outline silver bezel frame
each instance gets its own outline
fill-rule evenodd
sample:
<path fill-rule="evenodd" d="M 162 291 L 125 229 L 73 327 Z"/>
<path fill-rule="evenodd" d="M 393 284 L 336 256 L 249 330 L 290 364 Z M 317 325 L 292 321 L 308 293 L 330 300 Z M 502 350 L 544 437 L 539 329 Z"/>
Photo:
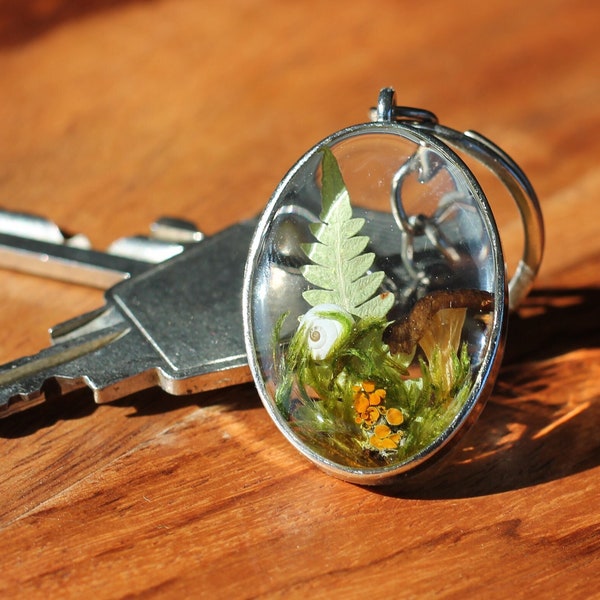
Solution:
<path fill-rule="evenodd" d="M 476 178 L 462 159 L 447 145 L 423 127 L 406 122 L 373 122 L 351 126 L 338 131 L 325 138 L 305 153 L 288 172 L 278 185 L 261 216 L 252 240 L 245 269 L 243 292 L 243 311 L 244 337 L 250 369 L 263 404 L 269 415 L 286 438 L 298 451 L 327 473 L 353 483 L 371 485 L 386 483 L 420 470 L 448 450 L 478 417 L 493 388 L 503 354 L 508 308 L 508 297 L 505 267 L 498 229 L 486 197 Z M 254 338 L 252 296 L 257 258 L 261 250 L 265 232 L 276 210 L 279 199 L 293 177 L 324 145 L 330 145 L 343 139 L 372 133 L 387 133 L 401 136 L 417 143 L 428 145 L 460 169 L 472 191 L 487 229 L 495 262 L 493 277 L 495 300 L 488 347 L 477 373 L 469 398 L 450 426 L 434 442 L 406 461 L 392 466 L 371 469 L 346 467 L 324 458 L 303 443 L 293 432 L 271 401 L 262 376 Z"/>

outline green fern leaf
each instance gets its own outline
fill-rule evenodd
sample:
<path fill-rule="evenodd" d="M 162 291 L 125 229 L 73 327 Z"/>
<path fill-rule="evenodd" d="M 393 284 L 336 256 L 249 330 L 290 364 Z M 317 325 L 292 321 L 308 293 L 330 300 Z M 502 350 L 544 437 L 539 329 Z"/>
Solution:
<path fill-rule="evenodd" d="M 341 300 L 337 292 L 329 290 L 314 289 L 303 292 L 303 298 L 312 306 L 316 306 L 320 304 L 332 304 L 341 306 Z"/>
<path fill-rule="evenodd" d="M 348 192 L 338 165 L 337 161 L 329 148 L 324 147 L 322 151 L 323 155 L 322 164 L 322 209 L 320 216 L 321 221 L 326 224 L 349 220 L 352 216 L 352 209 Z"/>
<path fill-rule="evenodd" d="M 329 245 L 334 242 L 335 238 L 340 235 L 344 238 L 349 238 L 355 235 L 363 227 L 365 220 L 362 218 L 353 218 L 339 224 L 339 229 L 332 230 L 322 223 L 311 224 L 309 227 L 316 239 L 321 243 Z"/>
<path fill-rule="evenodd" d="M 384 319 L 395 303 L 395 299 L 393 293 L 384 293 L 386 294 L 379 295 L 372 298 L 358 307 L 355 312 L 355 315 L 361 318 L 371 317 Z"/>
<path fill-rule="evenodd" d="M 354 257 L 346 262 L 345 267 L 345 273 L 347 281 L 352 282 L 356 281 L 370 268 L 374 261 L 375 257 L 374 253 L 366 253 Z"/>
<path fill-rule="evenodd" d="M 313 243 L 303 244 L 302 248 L 312 263 L 301 268 L 302 274 L 307 281 L 320 289 L 311 289 L 304 292 L 303 296 L 306 301 L 313 306 L 326 303 L 335 304 L 354 315 L 363 318 L 369 317 L 384 318 L 394 303 L 394 294 L 377 295 L 378 291 L 384 278 L 384 272 L 367 273 L 376 258 L 373 252 L 364 252 L 370 241 L 367 236 L 357 234 L 366 222 L 361 218 L 353 218 L 350 198 L 336 159 L 330 149 L 325 147 L 322 151 L 322 184 L 321 188 L 322 206 L 319 223 L 311 225 L 311 230 L 317 241 Z"/>
<path fill-rule="evenodd" d="M 332 269 L 318 265 L 307 265 L 302 268 L 302 274 L 308 282 L 324 289 L 330 290 L 335 289 L 335 283 L 332 277 Z"/>
<path fill-rule="evenodd" d="M 384 273 L 380 271 L 365 275 L 359 279 L 353 282 L 352 286 L 353 294 L 353 299 L 355 303 L 355 308 L 368 300 L 375 295 L 384 278 Z"/>

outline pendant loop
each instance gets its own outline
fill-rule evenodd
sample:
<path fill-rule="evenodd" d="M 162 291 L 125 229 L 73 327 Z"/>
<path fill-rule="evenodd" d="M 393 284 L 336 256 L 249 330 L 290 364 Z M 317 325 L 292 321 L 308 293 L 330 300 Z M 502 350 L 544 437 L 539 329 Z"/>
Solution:
<path fill-rule="evenodd" d="M 370 115 L 372 121 L 379 122 L 384 122 L 405 121 L 433 125 L 438 123 L 438 118 L 433 112 L 423 109 L 396 105 L 395 96 L 395 91 L 391 88 L 385 88 L 380 91 L 377 107 L 371 108 Z"/>

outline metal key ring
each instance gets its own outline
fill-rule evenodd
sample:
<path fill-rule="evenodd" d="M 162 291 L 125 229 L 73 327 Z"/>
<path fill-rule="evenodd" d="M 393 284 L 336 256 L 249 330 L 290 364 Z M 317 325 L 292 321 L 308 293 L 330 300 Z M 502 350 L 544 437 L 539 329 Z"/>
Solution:
<path fill-rule="evenodd" d="M 386 88 L 381 90 L 377 107 L 370 112 L 372 120 L 381 122 L 404 121 L 407 125 L 427 131 L 451 146 L 471 156 L 486 166 L 505 186 L 515 201 L 523 222 L 525 243 L 522 257 L 508 285 L 509 295 L 509 309 L 514 310 L 530 290 L 541 264 L 544 242 L 544 231 L 542 214 L 537 196 L 530 182 L 522 170 L 512 158 L 488 138 L 472 130 L 461 132 L 439 124 L 436 115 L 425 110 L 396 106 L 394 89 Z M 415 168 L 415 164 L 408 161 L 395 175 L 395 196 L 392 210 L 399 224 L 406 232 L 411 233 L 413 228 L 409 218 L 398 201 L 398 195 L 402 182 Z M 431 177 L 437 167 L 433 166 L 431 172 L 420 175 L 424 177 Z"/>
<path fill-rule="evenodd" d="M 330 474 L 360 484 L 382 484 L 411 476 L 429 466 L 453 446 L 482 409 L 492 389 L 503 354 L 508 307 L 514 307 L 527 292 L 538 269 L 543 247 L 543 227 L 539 205 L 530 183 L 514 161 L 484 137 L 469 131 L 463 134 L 439 124 L 432 112 L 395 106 L 393 90 L 381 91 L 374 122 L 348 127 L 325 138 L 298 161 L 279 184 L 258 223 L 246 266 L 243 296 L 244 331 L 249 364 L 264 406 L 287 439 L 306 457 Z M 519 207 L 525 229 L 525 249 L 519 267 L 508 285 L 499 233 L 485 194 L 471 171 L 455 150 L 471 155 L 492 170 L 506 186 Z M 287 257 L 277 249 L 296 247 Z M 304 216 L 318 214 L 318 222 Z"/>

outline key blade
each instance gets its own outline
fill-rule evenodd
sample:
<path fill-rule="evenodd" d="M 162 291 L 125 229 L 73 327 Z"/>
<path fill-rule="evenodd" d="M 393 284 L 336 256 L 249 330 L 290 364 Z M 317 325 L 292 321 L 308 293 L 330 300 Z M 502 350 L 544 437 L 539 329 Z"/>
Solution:
<path fill-rule="evenodd" d="M 43 370 L 52 369 L 96 350 L 112 342 L 118 337 L 122 335 L 123 331 L 107 332 L 101 336 L 94 336 L 88 340 L 79 340 L 77 344 L 70 344 L 59 347 L 55 346 L 48 348 L 46 352 L 20 360 L 19 362 L 12 365 L 9 370 L 0 372 L 0 386 L 8 386 L 23 379 L 26 379 Z"/>
<path fill-rule="evenodd" d="M 92 249 L 88 238 L 80 234 L 68 235 L 52 221 L 34 214 L 14 212 L 0 209 L 0 267 L 22 272 L 102 289 L 106 289 L 182 252 L 190 245 L 200 242 L 204 236 L 193 223 L 187 220 L 163 217 L 151 225 L 149 237 L 141 235 L 121 238 L 112 243 L 106 252 Z"/>
<path fill-rule="evenodd" d="M 51 242 L 32 239 L 0 233 L 0 267 L 36 275 L 89 286 L 104 289 L 147 270 L 151 265 L 145 262 L 92 250 L 79 248 Z"/>
<path fill-rule="evenodd" d="M 50 381 L 58 382 L 58 389 L 53 390 L 52 395 L 60 395 L 86 386 L 87 382 L 81 372 L 71 369 L 81 358 L 97 352 L 127 334 L 127 329 L 123 326 L 114 326 L 106 330 L 66 341 L 58 345 L 47 348 L 35 355 L 21 358 L 0 368 L 0 417 L 4 417 L 47 400 L 46 384 Z"/>

